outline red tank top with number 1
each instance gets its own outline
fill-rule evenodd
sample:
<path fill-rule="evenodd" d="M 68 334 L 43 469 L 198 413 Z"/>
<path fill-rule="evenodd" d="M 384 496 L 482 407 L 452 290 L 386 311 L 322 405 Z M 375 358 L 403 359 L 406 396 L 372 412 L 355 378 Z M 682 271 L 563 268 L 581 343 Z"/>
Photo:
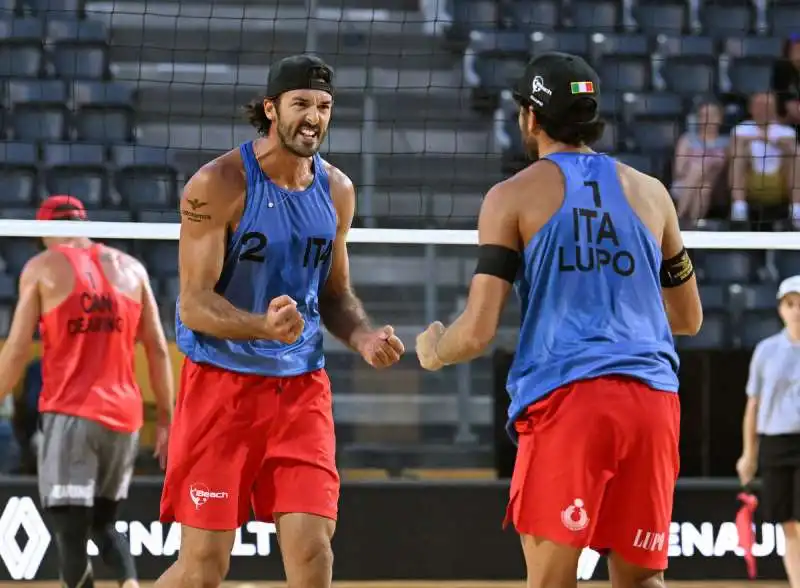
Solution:
<path fill-rule="evenodd" d="M 74 275 L 74 289 L 63 302 L 41 316 L 39 327 L 43 345 L 42 362 L 43 384 L 39 401 L 39 411 L 72 415 L 92 420 L 112 430 L 123 432 L 135 432 L 142 426 L 143 414 L 141 393 L 135 378 L 134 353 L 142 305 L 116 290 L 103 272 L 99 257 L 103 247 L 97 243 L 87 248 L 60 246 L 54 249 L 65 256 L 72 267 Z"/>

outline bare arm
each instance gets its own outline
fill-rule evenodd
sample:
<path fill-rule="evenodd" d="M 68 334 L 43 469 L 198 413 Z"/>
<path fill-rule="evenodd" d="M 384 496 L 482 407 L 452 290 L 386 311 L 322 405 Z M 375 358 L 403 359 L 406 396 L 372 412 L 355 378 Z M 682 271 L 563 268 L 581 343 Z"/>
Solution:
<path fill-rule="evenodd" d="M 472 278 L 465 310 L 442 334 L 435 349 L 436 355 L 444 365 L 468 361 L 480 356 L 495 337 L 499 323 L 501 314 L 512 286 L 511 282 L 496 276 L 478 272 Z M 489 191 L 482 204 L 478 222 L 479 246 L 499 246 L 511 252 L 520 252 L 520 238 L 517 215 L 507 184 L 498 184 Z"/>
<path fill-rule="evenodd" d="M 183 323 L 192 330 L 216 337 L 228 339 L 250 339 L 269 338 L 264 317 L 238 309 L 214 290 L 221 274 L 224 260 L 228 227 L 233 215 L 238 194 L 234 193 L 238 184 L 243 184 L 242 177 L 236 177 L 236 170 L 225 171 L 223 163 L 218 162 L 197 172 L 186 186 L 181 202 L 181 228 L 179 244 L 180 284 L 180 316 Z"/>
<path fill-rule="evenodd" d="M 681 136 L 676 147 L 674 162 L 673 177 L 677 180 L 685 180 L 689 174 L 690 168 L 693 162 L 689 148 L 688 141 L 685 136 Z M 700 187 L 698 186 L 690 186 L 687 187 Z"/>
<path fill-rule="evenodd" d="M 351 284 L 349 269 L 349 259 L 346 240 L 353 221 L 355 209 L 355 190 L 350 179 L 338 170 L 331 168 L 330 174 L 332 194 L 336 208 L 338 220 L 337 232 L 333 247 L 331 269 L 320 296 L 319 305 L 321 318 L 328 331 L 356 351 L 361 352 L 362 345 L 370 334 L 372 329 L 367 315 L 360 300 L 356 295 Z"/>
<path fill-rule="evenodd" d="M 147 359 L 149 381 L 155 397 L 156 403 L 158 424 L 165 425 L 171 422 L 174 402 L 173 375 L 170 362 L 168 346 L 159 315 L 157 304 L 145 269 L 141 266 L 140 271 L 142 276 L 144 292 L 142 314 L 139 324 L 138 339 L 143 345 Z"/>
<path fill-rule="evenodd" d="M 675 335 L 695 335 L 702 325 L 703 313 L 695 274 L 692 273 L 691 277 L 679 284 L 671 287 L 661 287 L 670 327 Z M 664 265 L 670 265 L 670 260 L 674 260 L 685 249 L 679 226 L 678 218 L 667 191 L 659 181 L 653 180 L 658 190 L 666 220 L 661 246 Z M 688 272 L 692 270 L 688 256 L 681 262 L 675 262 L 671 264 L 674 272 Z"/>
<path fill-rule="evenodd" d="M 0 397 L 10 393 L 18 383 L 26 367 L 30 352 L 30 348 L 41 313 L 41 302 L 38 286 L 40 266 L 40 260 L 34 257 L 23 269 L 19 284 L 19 298 L 15 311 L 9 335 L 0 352 Z"/>

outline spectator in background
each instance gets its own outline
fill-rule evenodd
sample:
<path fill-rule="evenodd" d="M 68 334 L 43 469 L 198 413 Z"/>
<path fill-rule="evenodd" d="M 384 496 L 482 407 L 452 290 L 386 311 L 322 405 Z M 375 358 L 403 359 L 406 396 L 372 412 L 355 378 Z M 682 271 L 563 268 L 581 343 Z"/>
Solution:
<path fill-rule="evenodd" d="M 776 61 L 773 67 L 772 78 L 772 89 L 777 99 L 777 115 L 782 122 L 795 128 L 796 136 L 800 139 L 800 34 L 794 34 L 785 41 L 782 58 Z"/>
<path fill-rule="evenodd" d="M 787 220 L 788 214 L 795 225 L 800 228 L 800 161 L 794 128 L 777 122 L 774 94 L 767 92 L 752 95 L 749 105 L 751 119 L 743 122 L 733 129 L 731 177 L 732 199 L 731 217 L 735 221 L 753 220 L 756 224 L 755 228 L 771 230 L 776 222 Z"/>
<path fill-rule="evenodd" d="M 727 156 L 728 138 L 719 134 L 722 118 L 722 112 L 719 105 L 711 101 L 707 101 L 699 105 L 689 126 L 677 143 L 673 168 L 672 195 L 676 203 L 679 218 L 694 221 L 704 218 L 707 214 L 711 203 L 711 193 L 714 186 L 724 168 Z"/>

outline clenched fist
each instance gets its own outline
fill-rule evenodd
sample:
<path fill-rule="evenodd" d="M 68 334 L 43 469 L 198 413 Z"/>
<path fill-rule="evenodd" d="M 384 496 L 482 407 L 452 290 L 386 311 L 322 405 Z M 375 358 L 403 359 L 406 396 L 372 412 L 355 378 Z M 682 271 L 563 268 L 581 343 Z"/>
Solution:
<path fill-rule="evenodd" d="M 394 333 L 393 327 L 387 325 L 368 334 L 364 337 L 363 341 L 359 346 L 359 350 L 362 356 L 368 364 L 377 369 L 385 368 L 397 363 L 405 350 L 402 342 Z"/>
<path fill-rule="evenodd" d="M 278 341 L 288 344 L 292 344 L 298 339 L 302 332 L 304 327 L 304 320 L 297 308 L 297 302 L 287 295 L 283 295 L 273 299 L 270 303 L 265 316 L 266 324 L 267 339 Z"/>

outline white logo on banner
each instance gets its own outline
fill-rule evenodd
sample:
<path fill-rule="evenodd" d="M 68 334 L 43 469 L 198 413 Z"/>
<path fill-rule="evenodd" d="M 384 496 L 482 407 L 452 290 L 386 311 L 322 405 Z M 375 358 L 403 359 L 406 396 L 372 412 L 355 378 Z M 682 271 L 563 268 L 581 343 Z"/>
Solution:
<path fill-rule="evenodd" d="M 41 564 L 51 540 L 51 536 L 46 527 L 31 497 L 12 497 L 8 501 L 0 518 L 0 556 L 13 580 L 30 580 L 34 578 Z M 27 536 L 24 546 L 20 546 L 17 537 L 20 530 L 24 530 Z"/>

